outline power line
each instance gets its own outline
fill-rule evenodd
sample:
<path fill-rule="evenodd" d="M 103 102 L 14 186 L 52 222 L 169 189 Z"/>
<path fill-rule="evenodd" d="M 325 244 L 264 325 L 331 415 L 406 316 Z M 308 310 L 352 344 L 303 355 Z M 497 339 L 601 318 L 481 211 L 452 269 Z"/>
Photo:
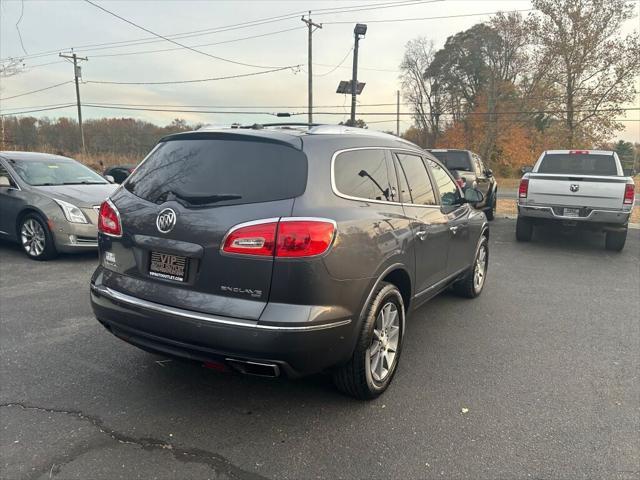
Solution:
<path fill-rule="evenodd" d="M 304 29 L 304 27 L 295 27 L 291 28 L 244 37 L 217 42 L 194 45 L 192 47 L 203 47 L 219 45 L 252 39 L 275 35 L 287 32 Z M 144 54 L 167 52 L 171 51 L 182 50 L 182 47 L 177 47 L 175 48 L 159 49 L 117 53 L 91 55 L 91 58 L 116 57 Z M 91 51 L 91 49 L 83 51 Z"/>
<path fill-rule="evenodd" d="M 536 9 L 519 9 L 521 10 L 499 11 L 469 14 L 449 15 L 426 17 L 415 17 L 396 19 L 368 20 L 362 20 L 362 23 L 388 23 L 412 21 L 419 21 L 439 19 L 444 19 L 468 17 L 491 15 L 502 13 L 517 13 L 534 11 Z M 351 21 L 329 21 L 324 23 L 328 25 L 347 24 L 354 23 Z"/>
<path fill-rule="evenodd" d="M 24 12 L 24 0 L 22 0 L 21 3 L 21 12 L 19 18 L 16 23 L 15 26 L 19 39 L 21 47 L 26 56 L 28 53 L 25 48 L 24 45 L 22 36 L 19 27 L 19 25 L 22 20 Z"/>
<path fill-rule="evenodd" d="M 140 25 L 117 14 L 89 0 L 84 0 L 84 1 L 105 12 L 135 27 L 183 48 L 196 53 L 221 61 L 238 65 L 255 68 L 272 69 L 276 69 L 281 67 L 268 66 L 252 64 L 233 60 L 213 55 L 202 51 L 179 42 L 157 33 Z M 294 66 L 290 66 L 285 68 L 290 68 Z"/>
<path fill-rule="evenodd" d="M 267 74 L 290 69 L 291 67 L 279 67 L 264 71 L 218 77 L 187 80 L 151 82 L 132 82 L 110 81 L 98 81 L 90 80 L 83 82 L 87 84 L 101 84 L 124 85 L 158 85 L 181 84 L 197 83 L 222 80 L 248 77 Z"/>
<path fill-rule="evenodd" d="M 71 83 L 73 83 L 73 81 L 66 81 L 61 83 L 53 85 L 36 90 L 26 92 L 8 97 L 0 98 L 0 101 L 4 101 L 20 97 L 29 95 L 47 90 Z"/>
<path fill-rule="evenodd" d="M 19 112 L 7 113 L 0 113 L 0 117 L 11 116 L 22 115 L 26 113 L 32 113 L 46 111 L 57 110 L 67 108 L 74 107 L 77 105 L 74 103 L 70 103 L 70 104 L 53 107 L 37 109 L 23 111 Z"/>
<path fill-rule="evenodd" d="M 344 57 L 335 67 L 328 71 L 322 74 L 316 75 L 313 76 L 318 77 L 323 77 L 328 75 L 332 73 L 343 65 L 343 64 L 349 56 L 352 51 L 353 51 L 353 47 L 350 47 Z"/>
<path fill-rule="evenodd" d="M 121 107 L 113 107 L 86 103 L 82 106 L 90 108 L 108 109 L 138 111 L 145 111 L 175 113 L 218 114 L 251 115 L 277 115 L 273 112 L 263 111 L 229 111 L 207 110 L 169 109 L 143 108 Z M 74 107 L 74 102 L 69 104 L 9 113 L 0 113 L 0 116 L 13 116 L 44 111 L 56 110 Z M 391 116 L 396 116 L 398 112 L 374 112 L 361 115 L 364 116 L 376 116 L 380 115 Z M 339 115 L 344 116 L 345 112 L 316 112 L 317 115 Z M 619 118 L 612 121 L 621 122 L 640 122 L 640 118 L 636 119 Z M 379 123 L 394 122 L 395 119 L 377 120 L 368 121 L 367 123 Z M 300 112 L 293 112 L 289 114 L 292 116 L 307 115 L 307 112 L 302 111 Z M 625 108 L 620 110 L 624 111 L 633 110 L 640 110 L 640 108 Z M 541 112 L 522 112 L 525 113 L 543 113 Z M 612 111 L 615 109 L 605 109 L 604 111 Z M 399 115 L 407 115 L 405 112 Z"/>
<path fill-rule="evenodd" d="M 302 14 L 306 13 L 306 11 L 296 11 L 280 15 L 233 24 L 205 29 L 189 31 L 175 34 L 166 35 L 166 37 L 179 38 L 190 38 L 200 36 L 253 27 L 293 19 L 297 19 Z M 426 3 L 431 3 L 444 0 L 404 0 L 400 1 L 381 3 L 373 5 L 369 4 L 355 5 L 347 7 L 337 7 L 317 9 L 319 15 L 323 15 L 347 13 L 354 11 L 373 10 L 387 8 L 409 6 Z M 72 47 L 59 48 L 55 50 L 40 52 L 26 56 L 25 58 L 36 58 L 49 55 L 56 54 L 61 50 L 69 50 L 71 49 L 87 51 L 93 47 L 119 48 L 134 45 L 139 45 L 160 42 L 155 37 L 147 37 L 129 40 L 88 44 Z M 7 59 L 0 59 L 3 61 Z"/>

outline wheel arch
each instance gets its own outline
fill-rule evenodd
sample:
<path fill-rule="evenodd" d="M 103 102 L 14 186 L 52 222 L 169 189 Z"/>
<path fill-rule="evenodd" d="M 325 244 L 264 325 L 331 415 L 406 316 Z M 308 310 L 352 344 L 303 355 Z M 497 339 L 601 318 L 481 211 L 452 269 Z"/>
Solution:
<path fill-rule="evenodd" d="M 391 283 L 397 287 L 401 294 L 405 309 L 405 316 L 408 311 L 413 293 L 412 287 L 413 285 L 412 279 L 405 265 L 400 263 L 396 263 L 389 266 L 379 274 L 369 288 L 368 294 L 362 306 L 360 316 L 361 321 L 369 303 L 377 287 L 383 282 Z"/>
<path fill-rule="evenodd" d="M 35 206 L 30 205 L 25 207 L 17 214 L 15 224 L 16 237 L 19 242 L 20 232 L 20 226 L 23 220 L 27 215 L 31 214 L 35 214 L 39 216 L 44 220 L 48 228 L 49 226 L 48 217 L 44 212 Z"/>

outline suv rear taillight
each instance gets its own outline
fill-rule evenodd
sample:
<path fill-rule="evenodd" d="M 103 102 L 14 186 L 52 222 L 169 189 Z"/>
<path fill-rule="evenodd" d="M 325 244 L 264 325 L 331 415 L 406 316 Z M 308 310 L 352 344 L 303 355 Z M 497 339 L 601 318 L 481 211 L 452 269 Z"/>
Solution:
<path fill-rule="evenodd" d="M 635 195 L 635 184 L 631 183 L 625 185 L 625 189 L 623 203 L 625 205 L 631 205 L 634 203 Z"/>
<path fill-rule="evenodd" d="M 231 230 L 225 238 L 222 250 L 227 253 L 248 255 L 265 256 L 273 256 L 274 252 L 277 229 L 278 222 L 276 218 L 271 221 L 256 223 L 242 224 Z"/>
<path fill-rule="evenodd" d="M 282 219 L 278 227 L 276 251 L 276 257 L 305 257 L 319 255 L 325 253 L 329 248 L 332 243 L 335 231 L 335 224 L 329 221 L 305 219 L 306 220 L 286 219 Z"/>
<path fill-rule="evenodd" d="M 519 198 L 527 198 L 528 192 L 529 179 L 527 178 L 523 178 L 520 183 L 518 193 Z"/>
<path fill-rule="evenodd" d="M 100 205 L 98 224 L 98 230 L 103 233 L 110 236 L 118 237 L 122 237 L 122 229 L 119 212 L 113 203 L 108 199 Z"/>
<path fill-rule="evenodd" d="M 234 227 L 227 235 L 223 243 L 222 251 L 231 254 L 284 257 L 293 258 L 315 256 L 325 253 L 331 245 L 335 234 L 335 224 L 331 221 L 320 219 L 307 219 L 285 218 L 279 221 L 272 219 L 266 220 L 259 223 L 252 222 Z"/>

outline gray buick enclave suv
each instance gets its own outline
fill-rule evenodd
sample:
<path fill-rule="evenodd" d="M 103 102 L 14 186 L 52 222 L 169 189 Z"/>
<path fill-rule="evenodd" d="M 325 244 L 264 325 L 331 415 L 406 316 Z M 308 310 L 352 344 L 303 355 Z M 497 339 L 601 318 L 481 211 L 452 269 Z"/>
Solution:
<path fill-rule="evenodd" d="M 91 280 L 91 301 L 97 319 L 114 335 L 143 349 L 256 375 L 296 377 L 330 369 L 339 389 L 358 398 L 375 398 L 387 388 L 398 366 L 408 312 L 449 286 L 466 298 L 481 294 L 487 270 L 489 232 L 485 215 L 471 206 L 482 201 L 482 194 L 471 188 L 463 194 L 449 173 L 431 154 L 408 142 L 387 134 L 340 126 L 254 126 L 244 128 L 203 129 L 164 137 L 125 183 L 101 206 L 99 221 L 100 264 Z"/>

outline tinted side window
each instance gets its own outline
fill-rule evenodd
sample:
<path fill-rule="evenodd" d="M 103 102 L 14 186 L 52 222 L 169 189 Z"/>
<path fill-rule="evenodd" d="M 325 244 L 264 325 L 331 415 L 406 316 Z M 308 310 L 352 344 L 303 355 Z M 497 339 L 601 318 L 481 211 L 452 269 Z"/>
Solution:
<path fill-rule="evenodd" d="M 459 195 L 457 187 L 455 183 L 443 168 L 439 165 L 431 160 L 427 159 L 427 163 L 432 173 L 441 197 L 441 202 L 443 206 L 447 206 L 454 205 Z"/>
<path fill-rule="evenodd" d="M 403 201 L 421 205 L 435 205 L 437 204 L 432 184 L 422 160 L 420 156 L 397 153 L 396 156 L 399 161 L 401 175 L 404 175 L 408 185 L 410 196 L 410 200 L 403 196 Z"/>
<path fill-rule="evenodd" d="M 342 194 L 362 199 L 395 202 L 399 202 L 395 180 L 395 173 L 384 150 L 368 149 L 342 152 L 336 157 L 334 165 L 334 179 L 337 190 Z"/>

